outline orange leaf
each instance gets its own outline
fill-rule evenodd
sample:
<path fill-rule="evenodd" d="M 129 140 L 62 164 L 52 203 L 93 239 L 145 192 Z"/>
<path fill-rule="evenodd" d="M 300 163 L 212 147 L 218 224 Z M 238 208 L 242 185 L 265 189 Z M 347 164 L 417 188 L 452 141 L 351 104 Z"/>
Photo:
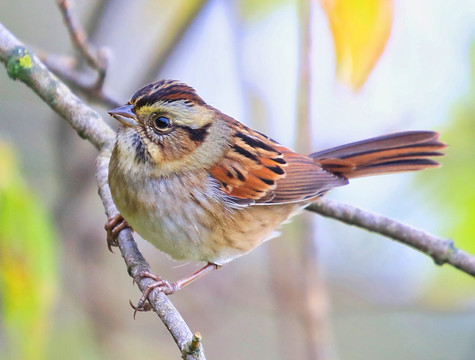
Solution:
<path fill-rule="evenodd" d="M 336 56 L 336 68 L 337 76 L 342 82 L 349 84 L 356 91 L 363 85 L 382 53 L 384 49 L 390 34 L 393 16 L 393 0 L 319 0 L 329 20 L 335 46 Z"/>

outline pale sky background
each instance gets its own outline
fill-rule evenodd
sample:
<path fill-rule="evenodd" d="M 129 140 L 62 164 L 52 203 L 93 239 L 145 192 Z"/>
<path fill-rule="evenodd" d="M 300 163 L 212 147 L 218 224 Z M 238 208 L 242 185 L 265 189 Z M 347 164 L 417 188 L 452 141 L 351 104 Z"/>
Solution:
<path fill-rule="evenodd" d="M 316 150 L 391 132 L 415 129 L 431 129 L 443 132 L 453 104 L 467 93 L 469 82 L 469 56 L 470 46 L 475 37 L 475 0 L 451 2 L 440 0 L 395 1 L 395 12 L 392 32 L 384 53 L 361 91 L 355 94 L 335 79 L 335 59 L 332 40 L 327 20 L 318 3 L 314 1 L 312 23 L 312 101 L 313 137 Z M 243 85 L 255 90 L 266 104 L 270 122 L 269 134 L 284 145 L 292 145 L 295 117 L 298 41 L 297 13 L 292 5 L 284 5 L 265 17 L 241 27 L 242 32 L 232 30 L 238 21 L 232 8 L 227 2 L 215 0 L 205 10 L 207 14 L 197 19 L 160 76 L 178 78 L 194 86 L 205 101 L 248 125 L 253 122 L 245 105 Z M 413 250 L 351 228 L 341 230 L 333 222 L 319 221 L 320 232 L 331 231 L 332 237 L 321 236 L 319 241 L 322 261 L 328 273 L 360 277 L 361 281 L 352 284 L 361 289 L 362 283 L 376 291 L 374 298 L 395 302 L 409 301 L 425 290 L 426 276 L 432 276 L 438 269 L 423 256 Z M 354 181 L 349 186 L 334 191 L 328 196 L 360 207 L 387 215 L 434 233 L 440 231 L 437 216 L 424 206 L 424 199 L 410 183 L 413 174 L 401 174 Z M 419 276 L 410 276 L 415 269 L 419 269 Z M 190 66 L 190 58 L 194 61 L 194 66 Z"/>

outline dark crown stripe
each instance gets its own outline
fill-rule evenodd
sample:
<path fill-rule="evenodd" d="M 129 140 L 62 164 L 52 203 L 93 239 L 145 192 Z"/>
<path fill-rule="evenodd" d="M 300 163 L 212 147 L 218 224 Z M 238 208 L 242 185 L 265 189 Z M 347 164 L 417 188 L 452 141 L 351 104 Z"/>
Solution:
<path fill-rule="evenodd" d="M 159 101 L 170 102 L 179 101 L 181 100 L 186 101 L 190 101 L 197 104 L 202 105 L 206 103 L 195 93 L 188 91 L 177 91 L 171 92 L 164 94 L 159 91 L 158 92 L 149 94 L 142 97 L 138 99 L 135 103 L 135 107 L 141 107 L 147 105 L 153 104 Z"/>
<path fill-rule="evenodd" d="M 132 97 L 131 101 L 136 107 L 140 107 L 161 101 L 170 102 L 182 100 L 196 103 L 201 105 L 206 104 L 196 93 L 192 87 L 175 81 L 165 80 L 147 85 L 135 93 Z"/>
<path fill-rule="evenodd" d="M 170 103 L 170 102 L 179 101 L 184 100 L 182 101 L 188 102 L 195 103 L 199 105 L 204 105 L 205 103 L 200 97 L 193 92 L 183 91 L 179 91 L 181 92 L 174 92 L 157 99 L 157 101 L 162 101 Z"/>
<path fill-rule="evenodd" d="M 136 92 L 132 97 L 130 101 L 132 104 L 136 103 L 137 100 L 145 96 L 150 93 L 151 89 L 155 86 L 154 85 L 153 83 L 145 86 Z"/>

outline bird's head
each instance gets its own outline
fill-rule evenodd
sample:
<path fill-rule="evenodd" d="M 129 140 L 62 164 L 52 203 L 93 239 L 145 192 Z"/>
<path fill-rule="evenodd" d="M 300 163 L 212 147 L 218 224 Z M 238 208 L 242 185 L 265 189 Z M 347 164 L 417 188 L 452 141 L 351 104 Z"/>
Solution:
<path fill-rule="evenodd" d="M 213 162 L 222 152 L 227 143 L 230 132 L 225 121 L 219 121 L 224 115 L 204 102 L 196 93 L 192 87 L 174 80 L 161 80 L 145 86 L 136 92 L 127 104 L 109 111 L 110 115 L 120 121 L 123 126 L 119 129 L 117 147 L 122 157 L 131 159 L 138 165 L 142 163 L 155 166 L 160 175 L 166 175 L 172 172 L 191 170 L 196 168 L 210 166 Z"/>

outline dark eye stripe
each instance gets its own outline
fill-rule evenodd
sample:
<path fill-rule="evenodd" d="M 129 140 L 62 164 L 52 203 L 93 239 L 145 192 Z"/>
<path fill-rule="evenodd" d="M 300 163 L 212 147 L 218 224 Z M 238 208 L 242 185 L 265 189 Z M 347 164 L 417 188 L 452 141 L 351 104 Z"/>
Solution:
<path fill-rule="evenodd" d="M 203 142 L 206 138 L 209 133 L 208 130 L 211 125 L 212 124 L 208 124 L 198 129 L 194 129 L 187 126 L 177 126 L 180 128 L 184 130 L 189 134 L 190 140 L 194 141 L 195 142 Z"/>

